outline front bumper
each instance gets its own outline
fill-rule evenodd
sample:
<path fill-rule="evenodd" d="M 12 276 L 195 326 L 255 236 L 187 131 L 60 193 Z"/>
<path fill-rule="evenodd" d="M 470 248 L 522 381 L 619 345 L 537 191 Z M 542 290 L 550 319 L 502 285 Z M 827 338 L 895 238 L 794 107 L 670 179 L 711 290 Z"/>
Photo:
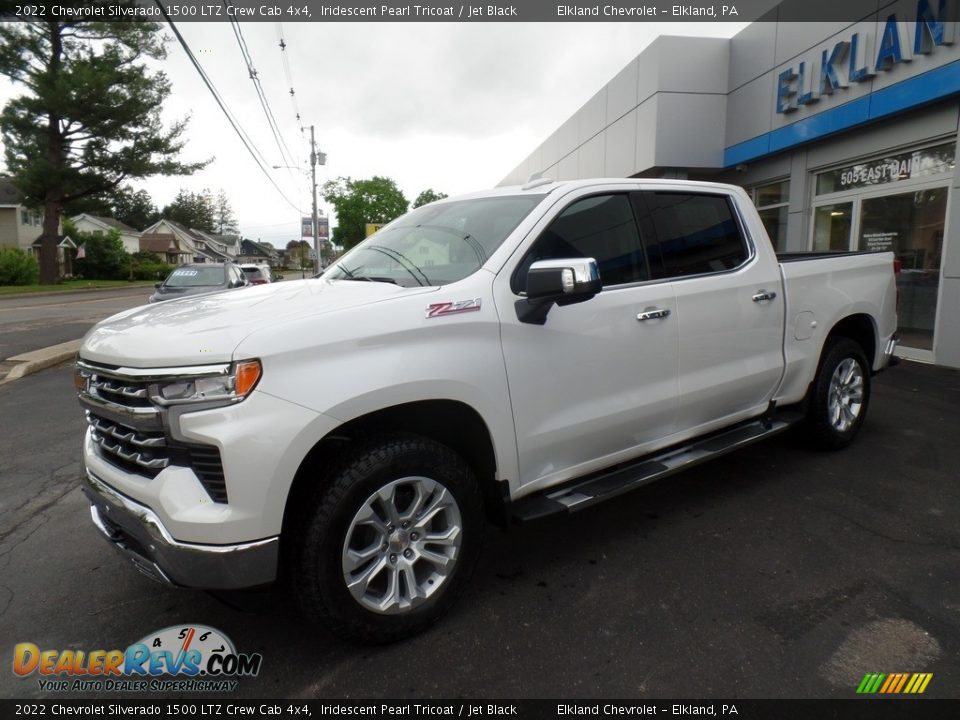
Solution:
<path fill-rule="evenodd" d="M 90 501 L 92 520 L 109 542 L 144 574 L 159 582 L 179 586 L 218 590 L 247 588 L 273 582 L 277 574 L 279 551 L 279 536 L 241 544 L 213 545 L 179 542 L 172 537 L 159 518 L 150 508 L 132 500 L 110 487 L 84 467 L 82 489 Z"/>

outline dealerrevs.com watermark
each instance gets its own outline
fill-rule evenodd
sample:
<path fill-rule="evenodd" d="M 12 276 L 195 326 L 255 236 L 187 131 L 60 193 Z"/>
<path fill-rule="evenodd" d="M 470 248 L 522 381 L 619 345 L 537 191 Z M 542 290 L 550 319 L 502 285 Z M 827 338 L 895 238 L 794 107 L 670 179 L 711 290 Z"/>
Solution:
<path fill-rule="evenodd" d="M 148 635 L 124 649 L 65 650 L 43 649 L 33 642 L 22 642 L 15 645 L 13 655 L 13 673 L 24 678 L 35 678 L 42 692 L 231 692 L 237 689 L 239 677 L 256 677 L 260 671 L 263 659 L 260 653 L 247 654 L 238 652 L 230 639 L 220 631 L 203 625 L 183 625 L 168 627 Z"/>

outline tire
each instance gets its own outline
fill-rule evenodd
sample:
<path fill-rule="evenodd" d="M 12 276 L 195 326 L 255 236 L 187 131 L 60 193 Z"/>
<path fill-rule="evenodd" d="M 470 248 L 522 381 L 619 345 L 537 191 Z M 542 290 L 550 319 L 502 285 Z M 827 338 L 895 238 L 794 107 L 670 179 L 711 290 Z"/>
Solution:
<path fill-rule="evenodd" d="M 353 643 L 376 644 L 396 641 L 422 632 L 452 606 L 465 587 L 479 556 L 484 526 L 482 499 L 475 475 L 461 457 L 442 444 L 414 435 L 389 435 L 357 443 L 303 508 L 294 541 L 291 578 L 301 608 L 308 619 L 323 625 L 334 634 Z"/>
<path fill-rule="evenodd" d="M 835 450 L 843 448 L 850 444 L 856 436 L 865 419 L 870 399 L 870 368 L 862 347 L 854 341 L 844 337 L 840 337 L 828 342 L 815 381 L 811 388 L 807 414 L 808 435 L 815 446 L 825 450 Z"/>

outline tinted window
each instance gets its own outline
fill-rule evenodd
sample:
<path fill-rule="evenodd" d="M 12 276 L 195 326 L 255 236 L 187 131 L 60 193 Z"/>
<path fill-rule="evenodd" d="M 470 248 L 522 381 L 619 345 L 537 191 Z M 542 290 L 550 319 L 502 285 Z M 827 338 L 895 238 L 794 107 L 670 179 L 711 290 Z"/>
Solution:
<path fill-rule="evenodd" d="M 648 252 L 661 263 L 665 277 L 685 276 L 723 271 L 738 267 L 748 258 L 748 251 L 726 196 L 662 192 L 636 194 L 636 199 Z"/>
<path fill-rule="evenodd" d="M 576 201 L 555 218 L 537 240 L 513 279 L 514 290 L 518 292 L 525 288 L 526 271 L 533 262 L 541 260 L 571 258 L 593 258 L 598 262 L 603 287 L 647 280 L 649 276 L 644 255 L 630 202 L 626 195 L 605 195 L 589 197 Z"/>

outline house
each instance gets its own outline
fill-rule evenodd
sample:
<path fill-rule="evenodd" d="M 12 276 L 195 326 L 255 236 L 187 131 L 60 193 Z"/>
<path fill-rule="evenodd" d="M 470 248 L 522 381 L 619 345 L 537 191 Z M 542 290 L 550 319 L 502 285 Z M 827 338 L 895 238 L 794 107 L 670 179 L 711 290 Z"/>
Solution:
<path fill-rule="evenodd" d="M 211 233 L 191 228 L 191 232 L 203 238 L 207 246 L 232 259 L 236 257 L 238 251 L 239 235 L 223 235 Z"/>
<path fill-rule="evenodd" d="M 280 257 L 276 249 L 270 245 L 258 242 L 248 239 L 242 239 L 236 261 L 240 263 L 266 263 L 272 266 L 278 266 L 280 262 Z"/>
<path fill-rule="evenodd" d="M 141 232 L 113 218 L 107 218 L 84 213 L 71 218 L 77 229 L 83 232 L 91 232 L 105 234 L 114 228 L 120 232 L 120 238 L 127 253 L 132 254 L 140 250 L 140 240 Z"/>
<path fill-rule="evenodd" d="M 151 252 L 157 255 L 165 262 L 172 265 L 180 265 L 193 262 L 193 256 L 192 251 L 182 248 L 177 237 L 171 233 L 145 233 L 140 237 L 139 250 L 147 252 Z"/>
<path fill-rule="evenodd" d="M 40 239 L 43 229 L 43 213 L 39 210 L 27 208 L 23 203 L 24 196 L 13 184 L 9 177 L 0 176 L 0 247 L 14 247 L 33 253 L 39 262 L 40 252 Z M 69 237 L 58 235 L 58 271 L 60 277 L 72 274 L 72 262 L 75 256 L 76 246 Z M 58 224 L 58 233 L 62 232 L 62 228 Z"/>
<path fill-rule="evenodd" d="M 147 245 L 168 247 L 164 242 L 168 243 L 170 234 L 176 239 L 175 253 L 187 257 L 176 264 L 193 263 L 213 263 L 233 260 L 233 256 L 228 251 L 228 244 L 219 240 L 220 236 L 210 234 L 197 230 L 189 228 L 178 222 L 166 219 L 162 219 L 145 230 L 141 237 L 141 248 L 145 250 L 143 240 L 148 239 Z M 156 241 L 149 239 L 160 235 L 161 241 Z"/>
<path fill-rule="evenodd" d="M 22 204 L 23 196 L 8 177 L 0 175 L 0 246 L 16 247 L 25 250 L 30 250 L 33 243 L 39 238 L 42 233 L 43 214 L 38 210 L 30 209 Z"/>

